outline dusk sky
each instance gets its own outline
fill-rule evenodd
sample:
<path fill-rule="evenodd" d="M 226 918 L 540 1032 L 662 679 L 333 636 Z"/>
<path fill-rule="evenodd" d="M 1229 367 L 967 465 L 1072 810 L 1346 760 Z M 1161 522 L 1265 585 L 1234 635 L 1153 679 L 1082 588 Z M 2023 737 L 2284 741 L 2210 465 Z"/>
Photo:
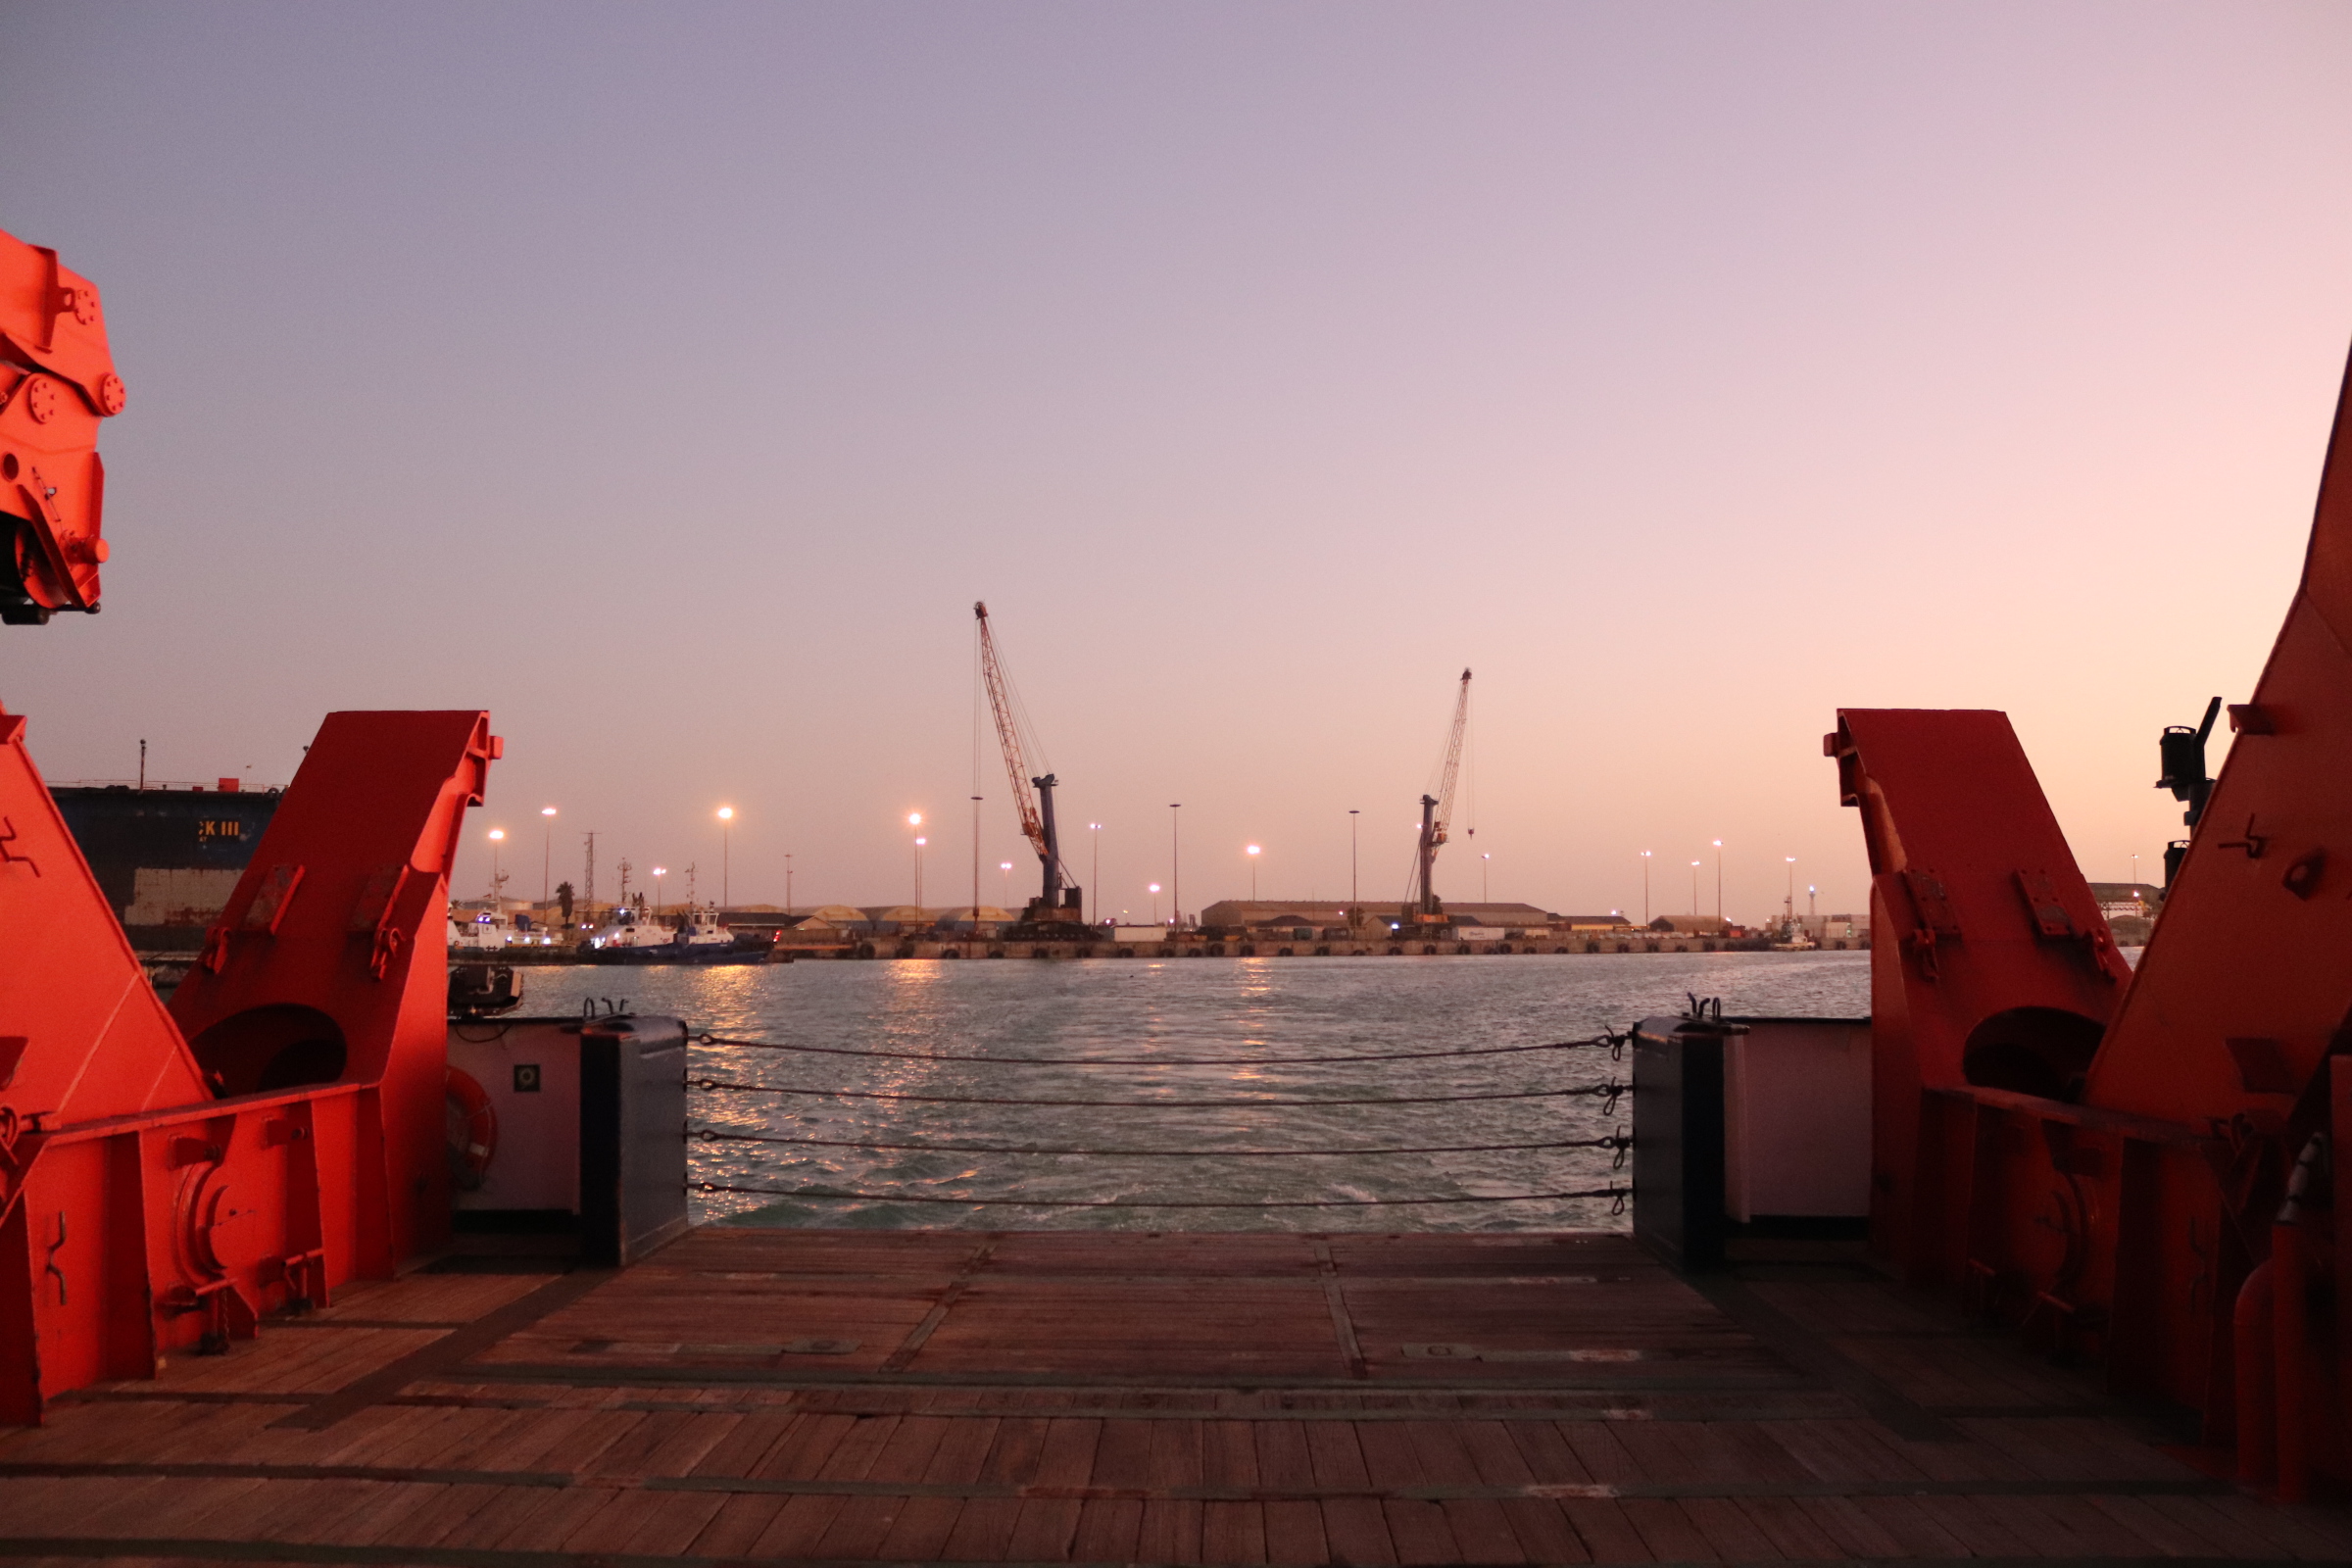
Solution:
<path fill-rule="evenodd" d="M 1362 809 L 1362 896 L 1396 899 L 1461 667 L 1475 668 L 1475 760 L 1437 880 L 1448 899 L 1523 899 L 1562 912 L 1640 908 L 1646 848 L 1656 913 L 1690 909 L 1690 864 L 1724 840 L 1729 915 L 1777 913 L 1791 855 L 1826 911 L 1865 906 L 1863 846 L 1820 745 L 1840 705 L 2007 710 L 2088 876 L 2156 876 L 2180 807 L 2154 788 L 2157 730 L 2250 690 L 2294 585 L 2352 326 L 2352 6 L 2311 5 L 122 5 L 14 3 L 0 15 L 0 224 L 99 283 L 129 408 L 108 425 L 106 613 L 0 633 L 0 693 L 51 781 L 151 775 L 283 783 L 328 710 L 485 706 L 508 742 L 455 886 L 484 891 L 489 827 L 510 830 L 511 892 L 540 892 L 542 806 L 557 806 L 554 876 L 579 878 L 581 831 L 597 830 L 600 895 L 619 859 L 718 872 L 717 807 L 734 806 L 733 899 L 808 904 L 910 899 L 909 810 L 932 816 L 928 902 L 970 896 L 975 599 L 983 599 L 1056 770 L 1077 877 L 1091 879 L 1084 823 L 1101 820 L 1102 909 L 1144 917 L 1183 801 L 1185 906 L 1247 893 L 1251 841 L 1266 896 L 1346 900 L 1349 808 Z M 988 737 L 982 898 L 1034 876 Z"/>

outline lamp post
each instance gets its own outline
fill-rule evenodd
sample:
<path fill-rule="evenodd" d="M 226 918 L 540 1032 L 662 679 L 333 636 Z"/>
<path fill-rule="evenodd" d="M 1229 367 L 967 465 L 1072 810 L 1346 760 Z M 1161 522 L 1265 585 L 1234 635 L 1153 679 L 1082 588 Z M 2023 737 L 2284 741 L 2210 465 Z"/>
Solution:
<path fill-rule="evenodd" d="M 1720 922 L 1723 915 L 1723 889 L 1722 841 L 1716 838 L 1712 843 L 1716 853 L 1716 886 L 1717 902 L 1716 916 Z"/>
<path fill-rule="evenodd" d="M 499 868 L 500 864 L 499 848 L 506 836 L 503 829 L 493 828 L 486 834 L 493 848 L 493 876 L 491 886 L 491 892 L 495 906 L 502 897 L 503 876 Z"/>
<path fill-rule="evenodd" d="M 1172 914 L 1171 924 L 1181 925 L 1181 902 L 1179 814 L 1181 803 L 1171 803 L 1171 893 Z"/>
<path fill-rule="evenodd" d="M 793 898 L 792 888 L 793 866 L 793 856 L 789 851 L 784 858 L 785 861 L 787 886 L 786 890 L 787 898 L 786 909 L 788 914 L 791 910 Z"/>
<path fill-rule="evenodd" d="M 926 840 L 918 834 L 914 841 L 914 881 L 915 887 L 914 906 L 920 909 L 922 897 L 922 861 L 921 849 Z M 919 828 L 923 820 L 921 811 L 908 813 L 907 820 L 909 826 Z"/>
<path fill-rule="evenodd" d="M 543 895 L 541 903 L 545 905 L 552 896 L 551 878 L 552 872 L 552 820 L 557 814 L 557 808 L 552 806 L 542 808 L 544 836 L 543 841 Z"/>
<path fill-rule="evenodd" d="M 731 894 L 729 881 L 731 821 L 735 813 L 731 807 L 723 806 L 715 811 L 722 828 L 722 895 L 720 903 L 722 907 L 731 904 Z"/>
<path fill-rule="evenodd" d="M 1099 835 L 1102 825 L 1099 822 L 1089 822 L 1089 828 L 1092 845 L 1092 868 L 1090 874 L 1090 896 L 1094 899 L 1093 912 L 1100 915 L 1100 840 Z"/>
<path fill-rule="evenodd" d="M 1785 918 L 1789 922 L 1793 923 L 1793 866 L 1795 862 L 1795 857 L 1785 857 L 1788 866 L 1788 885 Z"/>
<path fill-rule="evenodd" d="M 1808 916 L 1809 920 L 1817 918 L 1817 904 L 1816 900 L 1817 888 L 1813 885 L 1808 885 Z"/>
<path fill-rule="evenodd" d="M 1155 927 L 1159 922 L 1157 907 L 1157 896 L 1161 890 L 1161 884 L 1154 882 L 1148 885 L 1152 898 L 1152 920 Z"/>
<path fill-rule="evenodd" d="M 666 868 L 657 865 L 651 869 L 651 874 L 655 881 L 655 914 L 657 922 L 659 922 L 662 906 L 661 879 L 666 874 Z"/>
<path fill-rule="evenodd" d="M 980 884 L 980 809 L 983 797 L 976 794 L 970 798 L 973 809 L 972 830 L 972 857 L 971 920 L 974 936 L 978 936 L 979 914 L 978 899 Z"/>
<path fill-rule="evenodd" d="M 1351 906 L 1360 903 L 1358 888 L 1357 829 L 1360 812 L 1359 808 L 1350 808 L 1348 812 L 1350 819 L 1350 851 L 1351 892 L 1350 901 Z"/>
<path fill-rule="evenodd" d="M 1250 868 L 1250 899 L 1253 904 L 1257 901 L 1257 884 L 1256 879 L 1257 858 L 1261 853 L 1261 847 L 1251 843 L 1246 847 L 1245 853 Z"/>
<path fill-rule="evenodd" d="M 1642 862 L 1643 880 L 1643 926 L 1647 925 L 1650 918 L 1650 883 L 1649 874 L 1652 852 L 1645 850 L 1639 853 Z"/>
<path fill-rule="evenodd" d="M 1698 873 L 1702 862 L 1694 858 L 1690 863 L 1693 875 L 1692 918 L 1696 918 L 1699 912 L 1699 878 Z"/>
<path fill-rule="evenodd" d="M 1000 869 L 1004 875 L 1004 906 L 1009 910 L 1010 901 L 1009 880 L 1013 862 L 1005 861 L 1001 863 Z"/>
<path fill-rule="evenodd" d="M 1491 897 L 1489 878 L 1491 867 L 1491 854 L 1482 852 L 1482 904 L 1489 902 Z"/>

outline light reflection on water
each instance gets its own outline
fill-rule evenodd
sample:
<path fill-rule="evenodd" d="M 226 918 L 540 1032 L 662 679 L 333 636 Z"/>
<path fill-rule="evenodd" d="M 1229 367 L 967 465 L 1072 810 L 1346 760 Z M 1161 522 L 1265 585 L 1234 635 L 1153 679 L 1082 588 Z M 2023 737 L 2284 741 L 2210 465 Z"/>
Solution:
<path fill-rule="evenodd" d="M 1868 1010 L 1868 955 L 1821 953 L 1465 957 L 1035 961 L 812 961 L 759 967 L 524 970 L 527 1013 L 576 1013 L 583 998 L 626 999 L 635 1012 L 678 1014 L 695 1032 L 818 1046 L 913 1052 L 928 1059 L 859 1058 L 717 1047 L 694 1052 L 694 1066 L 739 1082 L 999 1098 L 1281 1098 L 1427 1095 L 1561 1087 L 1630 1076 L 1630 1065 L 1590 1051 L 1383 1064 L 1285 1064 L 1288 1056 L 1521 1044 L 1580 1038 L 1682 1007 L 1687 993 L 1722 998 L 1727 1013 L 1858 1016 Z M 1052 1200 L 1275 1200 L 1471 1196 L 1599 1188 L 1613 1179 L 1606 1151 L 1569 1150 L 1382 1156 L 1176 1159 L 697 1142 L 695 1178 L 750 1187 L 837 1189 L 880 1196 L 878 1202 L 699 1197 L 697 1217 L 774 1225 L 993 1229 L 1510 1230 L 1623 1225 L 1606 1200 L 1362 1208 L 1067 1209 L 899 1201 L 905 1196 Z M 1592 1099 L 1557 1099 L 1386 1106 L 1086 1107 L 973 1105 L 694 1093 L 688 1106 L 697 1126 L 810 1139 L 1200 1150 L 1500 1143 L 1601 1136 L 1613 1130 Z M 1109 1065 L 1091 1056 L 1243 1056 L 1231 1066 Z M 1055 1057 L 1043 1067 L 951 1058 Z"/>

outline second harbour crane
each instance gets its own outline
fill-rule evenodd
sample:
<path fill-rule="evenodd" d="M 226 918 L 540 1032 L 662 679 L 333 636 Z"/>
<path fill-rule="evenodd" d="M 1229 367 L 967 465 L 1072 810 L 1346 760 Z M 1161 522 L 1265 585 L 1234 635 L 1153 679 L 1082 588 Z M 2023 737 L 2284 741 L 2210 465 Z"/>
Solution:
<path fill-rule="evenodd" d="M 1435 792 L 1421 796 L 1422 817 L 1412 878 L 1411 896 L 1403 907 L 1401 924 L 1427 927 L 1448 923 L 1448 918 L 1434 890 L 1433 875 L 1437 849 L 1446 842 L 1466 730 L 1472 672 L 1467 666 L 1460 675 L 1457 701 L 1446 747 L 1441 757 Z"/>

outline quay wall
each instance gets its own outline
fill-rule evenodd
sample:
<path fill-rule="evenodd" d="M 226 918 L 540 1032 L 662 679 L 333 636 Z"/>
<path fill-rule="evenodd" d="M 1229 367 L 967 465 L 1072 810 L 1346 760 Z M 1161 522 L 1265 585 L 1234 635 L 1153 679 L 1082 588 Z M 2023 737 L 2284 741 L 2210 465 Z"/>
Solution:
<path fill-rule="evenodd" d="M 883 937 L 820 946 L 784 945 L 778 949 L 778 958 L 912 959 L 1015 958 L 1184 958 L 1469 956 L 1582 956 L 1598 954 L 1753 952 L 1772 951 L 1768 942 L 1745 939 L 1723 939 L 1643 931 L 1637 935 L 1576 933 L 1495 941 L 1358 940 L 1230 938 L 1117 944 L 1106 942 L 1036 942 Z M 1867 937 L 1827 944 L 1827 950 L 1868 950 Z"/>

